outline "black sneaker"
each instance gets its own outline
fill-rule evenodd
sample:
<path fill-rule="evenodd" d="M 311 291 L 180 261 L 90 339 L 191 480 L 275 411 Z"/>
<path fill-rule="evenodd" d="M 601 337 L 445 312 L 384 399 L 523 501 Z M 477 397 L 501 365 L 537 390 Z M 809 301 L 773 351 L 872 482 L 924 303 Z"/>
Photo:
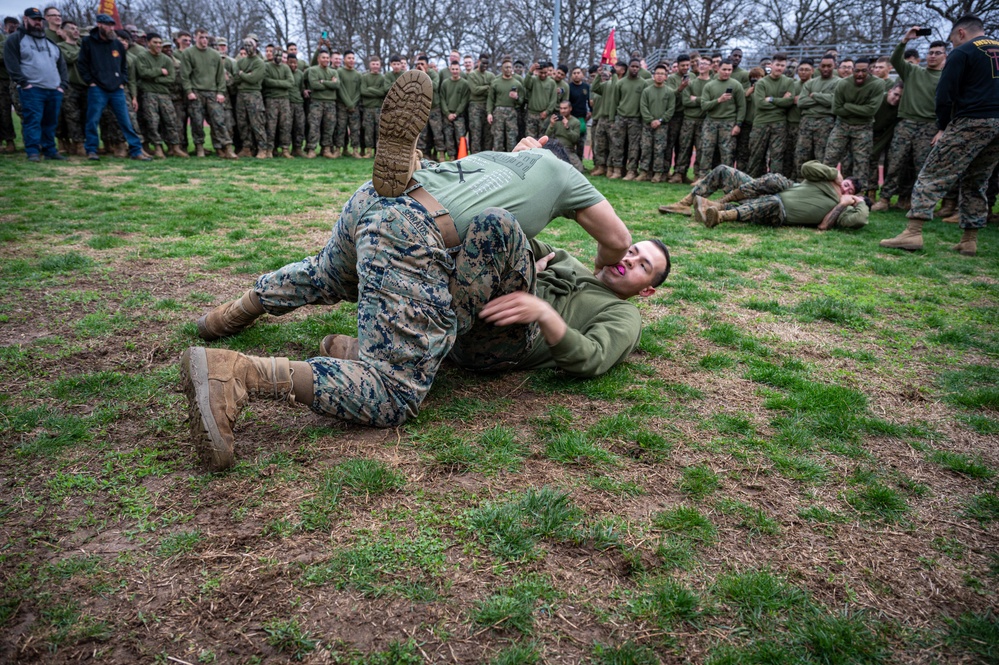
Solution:
<path fill-rule="evenodd" d="M 27 156 L 27 161 L 35 163 L 40 163 L 41 159 L 40 155 L 36 153 L 32 153 Z"/>
<path fill-rule="evenodd" d="M 91 152 L 92 153 L 87 153 L 87 159 L 91 161 L 99 161 L 100 159 L 99 155 L 97 153 Z"/>

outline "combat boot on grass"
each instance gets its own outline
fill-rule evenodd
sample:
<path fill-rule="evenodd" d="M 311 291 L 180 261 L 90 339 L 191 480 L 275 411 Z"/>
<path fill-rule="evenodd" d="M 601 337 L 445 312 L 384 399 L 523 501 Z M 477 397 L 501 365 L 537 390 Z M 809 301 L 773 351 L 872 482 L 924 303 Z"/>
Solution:
<path fill-rule="evenodd" d="M 185 150 L 181 148 L 180 144 L 171 145 L 167 154 L 170 156 L 184 158 L 189 158 L 190 156 Z"/>
<path fill-rule="evenodd" d="M 359 356 L 359 344 L 357 338 L 346 335 L 328 335 L 321 341 L 320 350 L 322 356 L 336 358 L 346 360 L 357 360 Z"/>
<path fill-rule="evenodd" d="M 957 252 L 965 256 L 976 256 L 977 252 L 977 237 L 978 229 L 964 229 L 962 237 L 958 244 L 952 247 L 952 250 Z"/>
<path fill-rule="evenodd" d="M 900 210 L 907 211 L 911 208 L 911 195 L 906 195 L 904 196 L 900 196 L 898 197 L 894 206 L 895 208 Z"/>
<path fill-rule="evenodd" d="M 331 159 L 336 159 L 336 156 L 330 147 L 327 146 L 322 149 L 320 156 L 324 158 Z"/>
<path fill-rule="evenodd" d="M 217 472 L 230 468 L 235 463 L 233 426 L 241 410 L 248 402 L 251 396 L 311 405 L 314 397 L 314 381 L 311 365 L 301 362 L 290 362 L 288 358 L 248 356 L 231 350 L 190 347 L 182 354 L 180 371 L 182 385 L 188 400 L 189 412 L 189 427 L 200 457 L 210 471 Z"/>
<path fill-rule="evenodd" d="M 205 149 L 203 144 L 196 144 L 196 158 L 202 158 L 206 157 Z"/>
<path fill-rule="evenodd" d="M 294 157 L 293 152 L 291 146 L 284 146 L 282 149 L 282 157 L 287 159 L 291 159 Z"/>
<path fill-rule="evenodd" d="M 890 201 L 886 198 L 881 198 L 871 207 L 870 212 L 880 212 L 889 210 L 890 206 Z"/>
<path fill-rule="evenodd" d="M 746 198 L 745 194 L 739 189 L 735 189 L 722 197 L 717 203 L 722 207 L 726 204 L 743 200 Z"/>
<path fill-rule="evenodd" d="M 960 213 L 955 213 L 942 219 L 942 222 L 949 224 L 958 224 L 960 221 Z"/>
<path fill-rule="evenodd" d="M 637 175 L 635 171 L 633 170 L 628 170 L 625 175 L 623 179 L 625 181 L 633 181 L 636 179 Z"/>
<path fill-rule="evenodd" d="M 599 165 L 594 168 L 590 174 L 593 177 L 604 176 L 607 172 L 606 165 Z"/>
<path fill-rule="evenodd" d="M 270 156 L 267 150 L 263 149 L 259 149 L 256 154 L 256 159 L 268 159 L 271 157 Z"/>
<path fill-rule="evenodd" d="M 672 184 L 679 184 L 683 183 L 683 175 L 679 172 L 674 172 L 672 176 L 669 177 L 668 182 Z"/>
<path fill-rule="evenodd" d="M 724 222 L 731 222 L 738 221 L 738 210 L 725 210 L 723 207 L 713 206 L 707 207 L 704 213 L 704 223 L 707 228 L 712 228 Z"/>
<path fill-rule="evenodd" d="M 249 146 L 247 145 L 242 148 L 237 155 L 238 158 L 251 158 L 254 156 Z"/>
<path fill-rule="evenodd" d="M 676 203 L 659 207 L 659 212 L 664 214 L 668 213 L 679 214 L 691 217 L 692 213 L 691 207 L 694 202 L 694 195 L 689 193 Z"/>
<path fill-rule="evenodd" d="M 926 220 L 920 219 L 910 219 L 904 231 L 894 238 L 881 240 L 879 244 L 881 247 L 899 249 L 910 251 L 917 251 L 923 249 L 923 239 L 921 230 Z"/>
<path fill-rule="evenodd" d="M 250 325 L 265 312 L 256 293 L 251 289 L 239 298 L 233 301 L 220 305 L 201 317 L 197 321 L 198 336 L 205 341 L 212 341 L 238 333 Z"/>
<path fill-rule="evenodd" d="M 648 182 L 650 179 L 648 172 L 642 170 L 634 180 L 636 182 Z"/>
<path fill-rule="evenodd" d="M 613 180 L 622 178 L 622 173 L 620 168 L 615 167 L 611 167 L 608 172 L 607 178 Z"/>
<path fill-rule="evenodd" d="M 166 157 L 161 145 L 157 144 L 154 149 L 153 153 L 153 157 L 160 159 L 165 159 Z"/>
<path fill-rule="evenodd" d="M 372 173 L 372 182 L 377 194 L 386 197 L 401 196 L 409 185 L 414 169 L 414 157 L 419 136 L 427 123 L 433 98 L 433 87 L 430 77 L 422 71 L 412 70 L 401 74 L 385 96 L 379 121 L 378 138 Z"/>

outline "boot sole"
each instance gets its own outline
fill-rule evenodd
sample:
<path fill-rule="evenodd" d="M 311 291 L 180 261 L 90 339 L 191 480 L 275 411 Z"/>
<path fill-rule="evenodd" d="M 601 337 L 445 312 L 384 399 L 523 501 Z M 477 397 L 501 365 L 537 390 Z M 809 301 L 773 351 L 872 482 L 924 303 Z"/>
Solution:
<path fill-rule="evenodd" d="M 428 75 L 418 70 L 412 70 L 402 74 L 389 91 L 384 99 L 379 124 L 379 139 L 373 167 L 372 183 L 377 193 L 384 197 L 399 197 L 407 188 L 413 172 L 412 162 L 419 136 L 428 121 L 433 95 L 432 81 Z"/>
<path fill-rule="evenodd" d="M 898 249 L 911 252 L 920 251 L 924 248 L 922 244 L 914 245 L 887 245 L 879 243 L 879 247 L 890 249 Z"/>
<path fill-rule="evenodd" d="M 234 463 L 233 451 L 223 442 L 217 423 L 211 412 L 208 390 L 208 374 L 206 349 L 202 347 L 190 347 L 182 353 L 180 370 L 182 384 L 188 400 L 189 412 L 189 425 L 192 438 L 195 443 L 200 459 L 214 473 L 231 467 Z"/>

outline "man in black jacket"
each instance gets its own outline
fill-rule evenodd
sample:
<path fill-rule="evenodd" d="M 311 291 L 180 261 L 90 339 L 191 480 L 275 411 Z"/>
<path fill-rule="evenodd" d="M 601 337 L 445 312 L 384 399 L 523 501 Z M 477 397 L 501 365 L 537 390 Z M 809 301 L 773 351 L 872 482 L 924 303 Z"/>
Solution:
<path fill-rule="evenodd" d="M 113 18 L 106 14 L 97 14 L 97 25 L 83 41 L 77 63 L 78 72 L 88 87 L 85 151 L 89 160 L 98 160 L 98 125 L 103 111 L 109 104 L 129 146 L 130 157 L 134 160 L 149 161 L 150 157 L 143 152 L 140 139 L 133 128 L 129 116 L 124 90 L 127 80 L 126 50 L 115 34 Z"/>

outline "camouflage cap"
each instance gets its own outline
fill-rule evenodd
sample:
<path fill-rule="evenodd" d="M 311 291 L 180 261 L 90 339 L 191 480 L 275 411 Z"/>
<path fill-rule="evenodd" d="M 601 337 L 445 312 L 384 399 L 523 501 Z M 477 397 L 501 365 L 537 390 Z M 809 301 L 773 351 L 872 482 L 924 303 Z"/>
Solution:
<path fill-rule="evenodd" d="M 215 41 L 217 46 L 228 46 L 228 43 L 226 38 L 222 37 L 218 37 Z"/>

